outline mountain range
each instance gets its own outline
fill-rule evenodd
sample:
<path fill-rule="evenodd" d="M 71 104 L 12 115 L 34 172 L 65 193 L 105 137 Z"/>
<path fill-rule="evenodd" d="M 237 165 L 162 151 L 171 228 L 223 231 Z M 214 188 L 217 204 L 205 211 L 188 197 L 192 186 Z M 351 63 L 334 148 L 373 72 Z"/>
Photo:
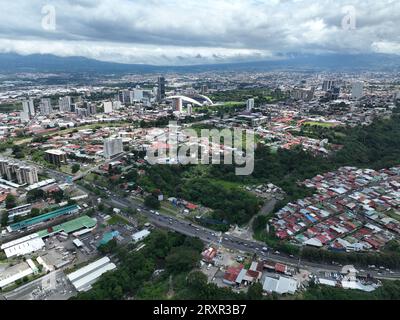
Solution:
<path fill-rule="evenodd" d="M 126 64 L 100 61 L 83 57 L 62 57 L 46 54 L 22 55 L 11 53 L 0 53 L 0 73 L 41 72 L 48 72 L 53 73 L 57 72 L 72 73 L 98 73 L 102 74 L 119 73 L 161 73 L 176 72 L 187 73 L 213 71 L 269 71 L 276 70 L 343 71 L 360 71 L 364 70 L 377 71 L 400 71 L 400 55 L 374 54 L 335 54 L 313 55 L 298 55 L 300 54 L 287 55 L 278 60 L 273 60 L 249 62 L 217 64 L 182 66 L 158 66 L 142 64 Z"/>

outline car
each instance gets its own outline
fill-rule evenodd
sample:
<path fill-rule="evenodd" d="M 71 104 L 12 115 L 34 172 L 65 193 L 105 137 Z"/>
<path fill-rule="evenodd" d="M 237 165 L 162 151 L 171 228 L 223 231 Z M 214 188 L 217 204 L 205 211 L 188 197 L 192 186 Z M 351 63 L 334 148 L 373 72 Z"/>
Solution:
<path fill-rule="evenodd" d="M 159 212 L 155 212 L 155 215 L 160 216 L 160 213 Z"/>
<path fill-rule="evenodd" d="M 267 252 L 268 250 L 268 248 L 267 247 L 263 247 L 262 250 L 262 251 Z"/>
<path fill-rule="evenodd" d="M 275 251 L 275 253 L 276 255 L 280 255 L 280 252 L 279 251 Z"/>

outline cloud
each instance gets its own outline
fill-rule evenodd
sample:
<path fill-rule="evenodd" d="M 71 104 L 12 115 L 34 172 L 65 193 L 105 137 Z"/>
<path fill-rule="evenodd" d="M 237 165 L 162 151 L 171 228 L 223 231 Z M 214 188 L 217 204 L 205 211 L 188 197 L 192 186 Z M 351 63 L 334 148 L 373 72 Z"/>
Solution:
<path fill-rule="evenodd" d="M 192 64 L 267 59 L 293 52 L 308 53 L 321 53 L 325 52 L 354 53 L 384 52 L 396 54 L 400 41 L 400 2 L 395 0 L 374 1 L 370 0 L 281 0 L 258 1 L 250 0 L 184 0 L 59 0 L 55 1 L 23 0 L 14 0 L 2 6 L 0 14 L 0 52 L 35 53 L 50 53 L 62 56 L 77 55 L 103 60 L 134 63 L 171 64 Z M 56 29 L 52 31 L 43 29 L 42 22 L 45 16 L 42 12 L 43 5 L 54 5 L 56 14 Z M 343 29 L 342 22 L 345 17 L 355 22 L 355 30 Z M 343 8 L 354 7 L 354 12 Z"/>

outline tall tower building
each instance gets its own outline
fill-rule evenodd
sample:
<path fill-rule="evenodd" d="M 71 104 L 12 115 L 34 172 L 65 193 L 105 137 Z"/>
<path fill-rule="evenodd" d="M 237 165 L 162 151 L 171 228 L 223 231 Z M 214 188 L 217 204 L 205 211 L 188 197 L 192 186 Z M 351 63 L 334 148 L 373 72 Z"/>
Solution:
<path fill-rule="evenodd" d="M 25 113 L 30 117 L 34 117 L 35 113 L 34 104 L 33 99 L 28 99 L 30 100 L 26 100 L 22 101 L 23 111 Z"/>
<path fill-rule="evenodd" d="M 175 98 L 174 100 L 173 98 L 174 107 L 175 111 L 182 113 L 183 109 L 183 103 L 182 98 Z"/>
<path fill-rule="evenodd" d="M 352 84 L 352 88 L 351 95 L 352 99 L 358 100 L 362 98 L 363 96 L 364 83 L 362 82 L 355 82 Z"/>
<path fill-rule="evenodd" d="M 254 108 L 255 102 L 254 98 L 250 99 L 248 99 L 246 103 L 246 111 L 248 112 L 252 112 L 253 108 Z"/>
<path fill-rule="evenodd" d="M 157 100 L 159 101 L 163 100 L 165 98 L 166 90 L 166 84 L 165 77 L 161 76 L 159 77 L 158 78 L 158 83 Z"/>
<path fill-rule="evenodd" d="M 112 113 L 113 111 L 113 103 L 111 101 L 107 101 L 103 103 L 104 109 L 104 113 L 109 114 L 107 113 Z"/>
<path fill-rule="evenodd" d="M 66 96 L 59 99 L 59 106 L 60 112 L 64 113 L 67 112 L 71 112 L 71 110 L 72 100 L 70 96 Z"/>
<path fill-rule="evenodd" d="M 40 108 L 40 113 L 43 115 L 50 115 L 53 111 L 53 109 L 51 103 L 51 99 L 47 98 L 46 98 L 41 99 L 41 100 L 39 108 Z"/>

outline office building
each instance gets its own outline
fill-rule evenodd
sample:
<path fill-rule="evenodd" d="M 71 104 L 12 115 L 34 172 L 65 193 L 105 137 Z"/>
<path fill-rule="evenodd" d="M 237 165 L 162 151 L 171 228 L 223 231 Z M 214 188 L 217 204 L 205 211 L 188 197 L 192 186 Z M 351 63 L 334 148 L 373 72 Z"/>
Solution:
<path fill-rule="evenodd" d="M 166 84 L 165 77 L 161 76 L 159 77 L 158 78 L 157 96 L 157 100 L 160 101 L 164 99 L 166 95 Z"/>
<path fill-rule="evenodd" d="M 253 99 L 248 99 L 246 103 L 246 111 L 248 112 L 252 112 L 253 109 L 255 104 L 255 100 L 252 98 Z"/>
<path fill-rule="evenodd" d="M 109 138 L 104 141 L 104 154 L 105 158 L 110 159 L 119 154 L 123 153 L 123 142 L 121 138 Z"/>
<path fill-rule="evenodd" d="M 67 164 L 67 154 L 64 152 L 60 150 L 49 150 L 45 151 L 45 160 L 57 166 L 60 166 L 64 164 Z"/>
<path fill-rule="evenodd" d="M 358 100 L 362 98 L 363 96 L 363 89 L 364 85 L 363 82 L 355 82 L 352 84 L 351 97 L 353 99 Z"/>

